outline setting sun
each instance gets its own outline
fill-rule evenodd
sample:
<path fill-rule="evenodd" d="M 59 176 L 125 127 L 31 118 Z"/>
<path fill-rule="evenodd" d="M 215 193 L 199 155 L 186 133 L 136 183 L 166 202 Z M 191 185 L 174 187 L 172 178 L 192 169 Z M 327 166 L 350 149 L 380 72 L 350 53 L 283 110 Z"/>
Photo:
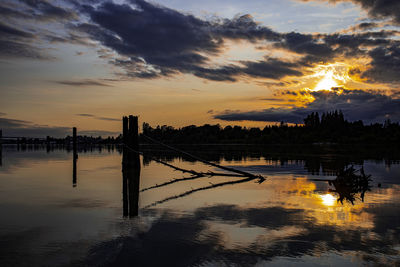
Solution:
<path fill-rule="evenodd" d="M 335 203 L 335 199 L 336 201 L 335 197 L 330 194 L 325 194 L 320 196 L 322 200 L 322 203 L 327 206 L 333 206 Z"/>
<path fill-rule="evenodd" d="M 331 90 L 332 87 L 342 87 L 346 82 L 350 80 L 350 78 L 348 75 L 348 66 L 344 63 L 335 63 L 328 65 L 319 65 L 315 71 L 315 74 L 311 76 L 315 79 L 319 80 L 313 90 L 315 91 L 324 90 Z"/>
<path fill-rule="evenodd" d="M 333 87 L 338 87 L 338 83 L 336 82 L 334 78 L 334 74 L 332 70 L 328 70 L 330 71 L 327 71 L 322 79 L 317 85 L 314 90 L 316 91 L 323 90 L 329 90 Z"/>

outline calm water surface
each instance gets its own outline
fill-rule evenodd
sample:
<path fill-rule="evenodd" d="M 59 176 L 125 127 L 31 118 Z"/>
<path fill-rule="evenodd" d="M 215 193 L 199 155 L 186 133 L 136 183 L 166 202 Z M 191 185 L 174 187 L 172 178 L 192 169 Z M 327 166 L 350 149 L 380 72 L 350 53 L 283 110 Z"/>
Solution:
<path fill-rule="evenodd" d="M 286 150 L 267 148 L 254 151 L 235 149 L 217 152 L 210 149 L 206 152 L 192 151 L 205 158 L 226 166 L 265 176 L 266 180 L 260 184 L 258 180 L 244 181 L 239 177 L 208 177 L 174 182 L 174 179 L 191 176 L 174 170 L 152 160 L 149 155 L 185 169 L 200 171 L 221 171 L 205 164 L 155 150 L 148 149 L 145 157 L 140 156 L 140 178 L 137 185 L 128 179 L 139 172 L 122 170 L 122 149 L 109 147 L 95 148 L 80 151 L 75 176 L 72 152 L 63 149 L 40 147 L 24 149 L 3 145 L 0 172 L 0 266 L 265 266 L 309 266 L 400 265 L 400 165 L 396 154 L 350 153 L 335 150 L 299 152 L 300 148 Z M 335 180 L 339 172 L 352 165 L 357 169 L 363 167 L 366 175 L 372 175 L 362 202 L 362 193 L 354 194 L 353 204 L 348 200 L 338 201 L 340 190 L 326 180 Z"/>

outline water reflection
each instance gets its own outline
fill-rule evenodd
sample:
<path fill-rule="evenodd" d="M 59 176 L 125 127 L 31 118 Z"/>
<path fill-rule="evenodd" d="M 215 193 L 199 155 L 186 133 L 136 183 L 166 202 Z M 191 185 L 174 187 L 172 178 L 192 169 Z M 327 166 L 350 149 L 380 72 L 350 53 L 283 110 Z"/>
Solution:
<path fill-rule="evenodd" d="M 343 201 L 345 200 L 353 204 L 358 196 L 363 203 L 366 191 L 371 191 L 371 184 L 372 180 L 371 175 L 366 175 L 363 166 L 358 170 L 355 169 L 353 165 L 349 167 L 340 171 L 338 175 L 335 180 L 325 179 L 312 179 L 312 181 L 328 182 L 329 185 L 334 187 L 335 189 L 329 188 L 329 192 L 338 195 L 337 202 L 340 202 L 343 206 Z M 327 194 L 322 196 L 323 202 L 328 205 L 328 202 L 331 206 L 333 205 L 332 201 L 333 197 L 331 194 Z"/>
<path fill-rule="evenodd" d="M 376 156 L 342 156 L 340 152 L 331 151 L 327 154 L 286 155 L 282 150 L 271 151 L 235 152 L 230 157 L 228 152 L 215 152 L 207 158 L 208 152 L 198 151 L 206 159 L 218 158 L 219 163 L 266 176 L 267 180 L 260 184 L 256 180 L 240 182 L 244 178 L 232 177 L 220 177 L 192 179 L 178 178 L 181 174 L 145 157 L 117 148 L 79 148 L 79 186 L 71 189 L 71 168 L 75 173 L 77 165 L 70 151 L 59 148 L 26 149 L 18 152 L 16 148 L 4 146 L 3 151 L 3 165 L 0 169 L 0 213 L 8 216 L 0 216 L 0 266 L 7 266 L 239 266 L 270 265 L 285 266 L 293 264 L 318 265 L 400 265 L 400 164 L 385 164 L 390 157 L 394 163 L 396 157 L 382 154 L 379 162 Z M 154 150 L 151 154 L 186 169 L 207 172 L 209 166 Z M 337 201 L 344 185 L 355 201 Z M 332 172 L 322 171 L 321 162 Z M 172 183 L 172 177 L 181 180 Z"/>
<path fill-rule="evenodd" d="M 330 189 L 330 191 L 338 194 L 339 196 L 337 201 L 343 204 L 343 200 L 350 201 L 353 205 L 358 193 L 362 202 L 364 202 L 364 198 L 366 191 L 370 191 L 371 187 L 370 183 L 372 180 L 370 175 L 365 175 L 363 166 L 360 170 L 356 171 L 353 166 L 352 166 L 340 172 L 336 179 L 332 181 L 329 181 L 329 185 L 333 185 L 336 189 Z M 355 173 L 359 172 L 360 174 Z"/>
<path fill-rule="evenodd" d="M 139 155 L 125 147 L 123 149 L 122 170 L 123 182 L 123 217 L 134 217 L 138 215 L 139 205 L 139 198 L 140 176 L 140 170 L 141 168 Z"/>
<path fill-rule="evenodd" d="M 72 183 L 73 187 L 76 187 L 77 185 L 77 163 L 78 155 L 76 151 L 74 151 L 73 154 L 73 176 Z"/>

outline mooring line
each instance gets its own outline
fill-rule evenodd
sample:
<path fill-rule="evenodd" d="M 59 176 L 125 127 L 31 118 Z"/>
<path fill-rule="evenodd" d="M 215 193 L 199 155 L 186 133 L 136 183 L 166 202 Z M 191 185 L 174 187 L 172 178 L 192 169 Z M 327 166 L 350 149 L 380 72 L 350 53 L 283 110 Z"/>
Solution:
<path fill-rule="evenodd" d="M 254 180 L 258 178 L 259 179 L 258 183 L 261 184 L 265 179 L 266 178 L 254 176 L 256 177 L 249 177 L 239 180 L 225 182 L 216 184 L 212 184 L 209 186 L 207 186 L 190 190 L 178 195 L 173 196 L 165 198 L 165 199 L 154 202 L 144 207 L 143 208 L 143 209 L 147 209 L 166 202 L 175 199 L 181 198 L 187 196 L 196 192 L 207 190 L 223 186 L 236 184 L 248 182 Z"/>
<path fill-rule="evenodd" d="M 166 147 L 170 149 L 180 153 L 188 156 L 198 161 L 202 162 L 211 166 L 219 168 L 228 171 L 240 174 L 247 177 L 260 178 L 266 179 L 264 177 L 260 175 L 256 175 L 243 171 L 237 170 L 233 168 L 222 166 L 218 164 L 207 161 L 201 158 L 191 154 L 187 152 L 173 147 L 163 143 L 144 134 L 141 135 L 153 142 Z"/>
<path fill-rule="evenodd" d="M 153 157 L 150 156 L 150 159 L 166 166 L 178 171 L 180 171 L 184 173 L 189 173 L 195 176 L 218 176 L 237 177 L 249 177 L 246 175 L 231 174 L 225 173 L 218 173 L 209 171 L 207 172 L 198 172 L 193 170 L 189 170 L 178 167 Z M 124 146 L 133 152 L 138 153 L 136 154 L 144 155 L 144 153 L 140 151 L 135 150 L 127 145 L 125 143 Z"/>

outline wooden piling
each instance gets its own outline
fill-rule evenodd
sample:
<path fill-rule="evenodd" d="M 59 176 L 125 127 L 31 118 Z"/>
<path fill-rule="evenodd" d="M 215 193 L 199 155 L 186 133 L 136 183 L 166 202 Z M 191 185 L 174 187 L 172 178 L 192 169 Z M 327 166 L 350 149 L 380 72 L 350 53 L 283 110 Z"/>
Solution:
<path fill-rule="evenodd" d="M 74 157 L 77 151 L 77 128 L 75 127 L 73 127 L 73 149 Z"/>
<path fill-rule="evenodd" d="M 123 116 L 122 120 L 123 124 L 123 143 L 127 145 L 128 144 L 129 136 L 128 131 L 129 133 L 128 128 L 128 117 L 124 116 Z"/>
<path fill-rule="evenodd" d="M 76 187 L 77 183 L 77 161 L 78 157 L 77 146 L 77 128 L 75 127 L 73 127 L 73 187 Z"/>
<path fill-rule="evenodd" d="M 129 117 L 123 117 L 123 140 L 124 144 L 122 165 L 123 183 L 122 194 L 123 192 L 123 217 L 134 217 L 138 215 L 138 211 L 140 175 L 140 161 L 139 154 L 131 150 L 138 151 L 139 147 L 138 124 L 138 117 L 130 115 Z"/>
<path fill-rule="evenodd" d="M 0 166 L 2 166 L 2 131 L 0 128 Z"/>
<path fill-rule="evenodd" d="M 128 140 L 129 145 L 132 149 L 137 150 L 139 149 L 138 127 L 138 117 L 136 116 L 130 115 L 129 118 L 129 142 Z"/>
<path fill-rule="evenodd" d="M 77 157 L 74 156 L 73 159 L 73 174 L 72 183 L 73 187 L 76 187 L 77 185 Z"/>

